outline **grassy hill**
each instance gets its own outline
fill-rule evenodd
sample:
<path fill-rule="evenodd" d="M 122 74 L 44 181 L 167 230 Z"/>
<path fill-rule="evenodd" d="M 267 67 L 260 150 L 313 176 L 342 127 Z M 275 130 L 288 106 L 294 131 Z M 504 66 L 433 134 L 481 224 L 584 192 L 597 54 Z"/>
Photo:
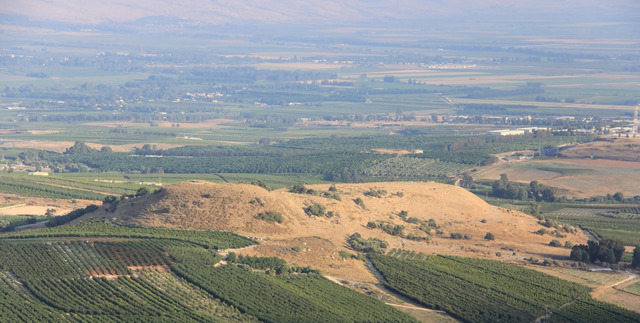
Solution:
<path fill-rule="evenodd" d="M 305 187 L 305 193 L 293 193 L 286 189 L 270 191 L 254 185 L 226 184 L 192 181 L 167 186 L 157 193 L 134 199 L 119 201 L 116 206 L 106 205 L 98 211 L 79 218 L 76 222 L 99 218 L 119 222 L 146 226 L 201 230 L 205 229 L 229 231 L 245 236 L 255 237 L 261 241 L 260 245 L 244 253 L 248 255 L 274 256 L 305 266 L 310 265 L 334 276 L 363 281 L 375 281 L 373 276 L 362 261 L 344 258 L 345 252 L 355 254 L 346 244 L 347 237 L 357 232 L 365 238 L 378 238 L 387 242 L 389 249 L 402 249 L 429 254 L 444 254 L 480 257 L 517 261 L 529 258 L 567 257 L 570 250 L 548 246 L 552 239 L 585 244 L 586 238 L 582 233 L 568 234 L 563 238 L 533 233 L 544 228 L 531 216 L 489 205 L 474 195 L 458 187 L 431 182 L 339 184 L 331 191 L 329 185 L 312 185 Z M 259 219 L 268 214 L 280 216 L 282 222 Z M 322 215 L 309 215 L 310 208 L 324 209 Z M 495 240 L 483 239 L 489 231 L 494 235 Z M 469 239 L 454 239 L 451 234 L 458 234 Z M 391 230 L 402 225 L 401 233 Z"/>

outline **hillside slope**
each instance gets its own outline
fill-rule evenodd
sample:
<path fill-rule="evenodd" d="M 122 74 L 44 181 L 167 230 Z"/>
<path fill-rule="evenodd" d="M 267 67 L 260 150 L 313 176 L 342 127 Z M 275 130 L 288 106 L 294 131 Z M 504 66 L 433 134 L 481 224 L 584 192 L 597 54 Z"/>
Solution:
<path fill-rule="evenodd" d="M 398 248 L 429 254 L 435 253 L 494 258 L 499 251 L 502 260 L 521 260 L 525 257 L 545 258 L 568 255 L 569 249 L 549 247 L 548 243 L 557 237 L 533 234 L 543 227 L 531 216 L 489 205 L 474 195 L 459 187 L 430 182 L 392 183 L 337 184 L 337 190 L 340 200 L 320 196 L 319 192 L 328 192 L 328 185 L 315 185 L 307 187 L 316 191 L 316 195 L 291 193 L 283 189 L 270 192 L 254 185 L 218 184 L 203 182 L 185 182 L 165 187 L 160 192 L 136 199 L 120 201 L 114 212 L 108 212 L 103 209 L 79 219 L 102 218 L 141 225 L 179 228 L 224 230 L 261 239 L 261 245 L 240 252 L 246 254 L 281 257 L 292 263 L 316 267 L 331 275 L 344 278 L 370 281 L 375 279 L 360 260 L 343 260 L 339 255 L 340 251 L 350 251 L 346 245 L 346 238 L 355 232 L 360 232 L 364 238 L 377 237 L 389 242 L 389 249 Z M 443 234 L 438 235 L 432 230 L 433 239 L 429 242 L 408 240 L 388 234 L 380 229 L 372 229 L 365 227 L 369 221 L 405 226 L 404 234 L 426 235 L 415 224 L 407 223 L 397 215 L 402 211 L 408 211 L 408 217 L 415 217 L 422 221 L 434 220 Z M 307 215 L 303 209 L 315 203 L 320 204 L 334 213 L 333 217 Z M 282 213 L 282 224 L 258 219 L 257 215 L 266 212 Z M 559 240 L 585 244 L 586 237 L 580 232 Z M 455 232 L 472 235 L 470 240 L 449 240 L 449 234 Z M 482 239 L 487 232 L 494 233 L 495 241 L 489 241 Z M 380 197 L 365 196 L 371 189 L 381 192 Z M 356 198 L 362 198 L 365 209 L 353 202 Z"/>

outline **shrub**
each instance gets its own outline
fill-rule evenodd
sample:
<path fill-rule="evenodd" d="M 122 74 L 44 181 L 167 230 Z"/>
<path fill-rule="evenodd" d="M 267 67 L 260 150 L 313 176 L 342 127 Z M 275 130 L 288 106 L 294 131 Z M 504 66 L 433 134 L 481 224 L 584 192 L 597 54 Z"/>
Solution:
<path fill-rule="evenodd" d="M 359 206 L 364 209 L 365 209 L 365 207 L 364 203 L 362 199 L 358 197 L 359 198 L 357 198 L 353 200 L 355 204 Z"/>
<path fill-rule="evenodd" d="M 252 185 L 258 186 L 265 189 L 265 190 L 270 191 L 271 191 L 271 188 L 264 182 L 260 180 L 256 180 L 249 183 Z"/>
<path fill-rule="evenodd" d="M 380 228 L 387 233 L 391 235 L 403 237 L 404 235 L 403 231 L 405 226 L 401 225 L 385 224 L 387 225 L 381 225 Z"/>
<path fill-rule="evenodd" d="M 373 229 L 377 228 L 377 224 L 375 222 L 371 221 L 370 220 L 367 224 L 367 227 Z"/>
<path fill-rule="evenodd" d="M 450 239 L 454 239 L 458 240 L 459 239 L 463 239 L 463 235 L 460 233 L 451 233 L 450 235 Z"/>
<path fill-rule="evenodd" d="M 486 240 L 494 240 L 495 238 L 493 234 L 489 232 L 484 236 L 485 241 Z"/>
<path fill-rule="evenodd" d="M 353 250 L 357 251 L 377 253 L 384 253 L 388 245 L 386 241 L 381 240 L 377 238 L 370 238 L 366 239 L 362 238 L 359 233 L 353 233 L 347 240 L 348 244 L 350 245 Z"/>
<path fill-rule="evenodd" d="M 261 213 L 256 216 L 257 219 L 266 220 L 264 221 L 272 222 L 283 223 L 284 219 L 281 213 L 269 211 L 270 212 Z"/>
<path fill-rule="evenodd" d="M 382 197 L 382 196 L 387 194 L 387 191 L 385 190 L 376 190 L 372 188 L 370 188 L 369 191 L 365 192 L 364 195 L 378 198 Z"/>
<path fill-rule="evenodd" d="M 325 216 L 326 207 L 318 203 L 314 203 L 306 208 L 304 208 L 305 213 L 310 216 L 312 215 L 317 216 Z"/>
<path fill-rule="evenodd" d="M 112 195 L 110 195 L 106 197 L 103 200 L 103 204 L 113 203 L 113 202 L 117 201 L 117 197 Z"/>
<path fill-rule="evenodd" d="M 289 192 L 294 193 L 298 193 L 303 194 L 307 192 L 307 190 L 305 186 L 301 184 L 297 184 L 293 186 L 289 189 Z"/>
<path fill-rule="evenodd" d="M 146 195 L 150 193 L 149 189 L 145 187 L 140 187 L 136 192 L 135 196 L 138 197 Z"/>
<path fill-rule="evenodd" d="M 237 260 L 237 256 L 235 252 L 229 252 L 227 255 L 227 261 L 231 263 L 235 262 Z"/>
<path fill-rule="evenodd" d="M 472 238 L 473 237 L 469 234 L 465 234 L 464 237 L 465 240 L 471 240 Z"/>
<path fill-rule="evenodd" d="M 353 254 L 346 251 L 340 251 L 339 254 L 342 259 L 357 259 L 357 256 Z"/>
<path fill-rule="evenodd" d="M 559 240 L 555 239 L 553 240 L 549 243 L 550 246 L 557 247 L 562 247 L 562 243 Z"/>
<path fill-rule="evenodd" d="M 417 218 L 415 217 L 411 217 L 407 219 L 406 222 L 410 223 L 415 224 L 419 223 L 421 221 Z"/>
<path fill-rule="evenodd" d="M 573 243 L 570 241 L 566 241 L 564 245 L 565 248 L 570 249 L 573 247 Z"/>

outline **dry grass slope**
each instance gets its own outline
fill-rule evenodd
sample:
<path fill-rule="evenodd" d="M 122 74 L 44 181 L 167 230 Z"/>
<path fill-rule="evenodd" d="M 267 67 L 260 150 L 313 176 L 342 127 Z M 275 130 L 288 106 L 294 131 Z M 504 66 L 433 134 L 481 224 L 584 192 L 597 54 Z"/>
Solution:
<path fill-rule="evenodd" d="M 262 245 L 240 252 L 245 254 L 282 257 L 291 263 L 314 266 L 333 276 L 362 281 L 371 281 L 375 279 L 360 260 L 343 260 L 339 255 L 340 250 L 352 252 L 345 245 L 346 236 L 359 231 L 365 238 L 376 237 L 386 240 L 392 248 L 402 248 L 428 254 L 436 253 L 478 257 L 497 258 L 496 253 L 500 251 L 502 260 L 516 261 L 532 256 L 539 258 L 568 256 L 570 250 L 548 246 L 549 241 L 556 238 L 548 235 L 542 236 L 531 233 L 542 227 L 528 215 L 491 206 L 472 194 L 459 187 L 430 182 L 392 183 L 338 184 L 336 189 L 342 201 L 313 195 L 291 193 L 284 189 L 269 192 L 257 186 L 233 184 L 217 184 L 206 182 L 185 182 L 165 187 L 163 191 L 140 198 L 120 202 L 115 212 L 109 213 L 102 209 L 79 220 L 100 217 L 134 224 L 190 229 L 209 229 L 230 231 L 262 239 Z M 441 237 L 434 238 L 431 243 L 413 241 L 389 235 L 378 229 L 367 229 L 366 224 L 370 221 L 382 221 L 406 225 L 405 233 L 420 233 L 416 226 L 405 222 L 396 215 L 403 210 L 408 211 L 409 216 L 423 220 L 434 219 L 444 233 Z M 339 215 L 331 218 L 307 216 L 302 208 L 318 202 Z M 282 224 L 255 219 L 257 214 L 270 211 L 281 213 L 284 219 Z M 585 243 L 586 237 L 580 233 L 563 238 L 561 242 Z M 447 238 L 452 231 L 472 235 L 472 240 L 453 240 Z M 388 192 L 381 197 L 371 197 L 363 195 L 371 188 Z M 495 241 L 487 241 L 482 238 L 489 231 L 495 235 Z M 328 185 L 308 186 L 319 191 L 328 191 Z M 364 209 L 352 201 L 360 197 L 364 202 Z"/>

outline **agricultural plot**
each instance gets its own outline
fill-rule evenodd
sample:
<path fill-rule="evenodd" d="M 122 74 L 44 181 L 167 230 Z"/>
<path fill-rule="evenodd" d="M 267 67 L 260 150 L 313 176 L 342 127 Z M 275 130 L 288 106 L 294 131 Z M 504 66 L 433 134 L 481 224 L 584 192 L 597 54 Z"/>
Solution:
<path fill-rule="evenodd" d="M 618 306 L 593 299 L 589 297 L 585 297 L 577 300 L 573 303 L 561 308 L 553 313 L 551 317 L 554 322 L 638 322 L 640 318 L 637 313 L 622 309 Z"/>
<path fill-rule="evenodd" d="M 105 194 L 89 191 L 48 184 L 40 183 L 32 179 L 21 176 L 2 176 L 0 179 L 0 191 L 24 196 L 57 198 L 66 199 L 77 199 L 100 200 L 104 199 Z"/>
<path fill-rule="evenodd" d="M 413 318 L 390 307 L 385 305 L 379 300 L 357 293 L 314 274 L 310 275 L 284 277 L 280 276 L 273 277 L 252 273 L 230 265 L 207 270 L 197 266 L 178 265 L 173 267 L 178 275 L 225 301 L 254 316 L 265 322 L 338 322 L 414 322 Z"/>
<path fill-rule="evenodd" d="M 597 238 L 600 239 L 608 239 L 621 240 L 625 245 L 632 246 L 640 244 L 640 220 L 636 219 L 625 219 L 596 216 L 570 216 L 557 216 L 555 219 L 581 228 L 587 230 Z"/>
<path fill-rule="evenodd" d="M 566 207 L 559 210 L 554 211 L 545 215 L 548 217 L 553 218 L 579 217 L 593 217 L 598 216 L 604 212 L 612 211 L 610 209 L 588 208 L 576 208 Z"/>
<path fill-rule="evenodd" d="M 0 236 L 0 240 L 5 239 L 25 239 L 42 238 L 65 237 L 101 237 L 124 238 L 147 239 L 163 239 L 173 241 L 180 241 L 202 246 L 207 248 L 218 249 L 236 248 L 245 247 L 256 244 L 254 241 L 229 232 L 213 231 L 176 230 L 125 225 L 112 223 L 104 221 L 92 221 L 70 226 L 63 226 L 9 233 Z"/>
<path fill-rule="evenodd" d="M 590 317 L 614 315 L 624 321 L 632 322 L 640 319 L 639 315 L 616 306 L 591 300 L 588 287 L 566 281 L 538 272 L 513 265 L 488 260 L 445 256 L 429 256 L 427 260 L 403 259 L 389 256 L 373 255 L 371 261 L 384 277 L 386 286 L 425 305 L 435 309 L 441 309 L 466 322 L 489 321 L 501 321 L 512 322 L 532 321 L 539 317 L 544 316 L 547 311 L 555 312 L 579 300 L 585 300 L 579 303 L 585 312 L 593 312 Z M 576 322 L 592 322 L 584 317 L 576 316 Z"/>
<path fill-rule="evenodd" d="M 432 159 L 426 159 L 400 156 L 385 160 L 373 166 L 368 168 L 363 171 L 364 175 L 372 177 L 404 178 L 417 179 L 422 179 L 436 177 L 446 177 L 453 176 L 469 168 L 469 165 L 450 162 L 442 162 Z"/>
<path fill-rule="evenodd" d="M 32 296 L 31 303 L 40 304 L 48 310 L 59 315 L 66 313 L 81 321 L 99 321 L 103 315 L 117 321 L 139 321 L 144 318 L 159 321 L 171 321 L 206 322 L 214 320 L 207 315 L 201 315 L 189 310 L 157 289 L 141 280 L 131 277 L 131 272 L 124 265 L 129 264 L 135 266 L 161 265 L 166 263 L 158 253 L 154 259 L 148 255 L 126 254 L 129 263 L 123 261 L 123 257 L 109 259 L 98 256 L 99 252 L 86 242 L 72 243 L 34 241 L 23 243 L 4 240 L 0 245 L 4 257 L 0 263 L 3 270 L 10 271 Z M 112 275 L 117 279 L 105 279 L 105 273 Z M 115 249 L 104 253 L 117 253 L 122 250 Z"/>
<path fill-rule="evenodd" d="M 253 244 L 249 240 L 227 233 L 135 228 L 95 222 L 87 224 L 50 229 L 48 235 L 30 236 L 23 234 L 4 235 L 0 243 L 0 297 L 4 311 L 0 316 L 15 322 L 55 322 L 62 315 L 70 321 L 95 322 L 139 322 L 143 321 L 164 322 L 316 322 L 336 321 L 345 322 L 416 322 L 413 318 L 375 299 L 336 284 L 318 275 L 310 267 L 289 275 L 285 261 L 283 272 L 276 275 L 254 272 L 247 264 L 218 266 L 221 257 L 210 248 L 247 246 Z M 102 237 L 96 237 L 94 231 L 103 231 Z"/>
<path fill-rule="evenodd" d="M 639 219 L 640 221 L 640 207 L 636 206 L 637 207 L 631 207 L 612 210 L 605 212 L 602 213 L 602 216 L 614 218 L 625 219 Z"/>
<path fill-rule="evenodd" d="M 637 282 L 624 288 L 624 290 L 632 292 L 640 295 L 640 282 Z"/>

